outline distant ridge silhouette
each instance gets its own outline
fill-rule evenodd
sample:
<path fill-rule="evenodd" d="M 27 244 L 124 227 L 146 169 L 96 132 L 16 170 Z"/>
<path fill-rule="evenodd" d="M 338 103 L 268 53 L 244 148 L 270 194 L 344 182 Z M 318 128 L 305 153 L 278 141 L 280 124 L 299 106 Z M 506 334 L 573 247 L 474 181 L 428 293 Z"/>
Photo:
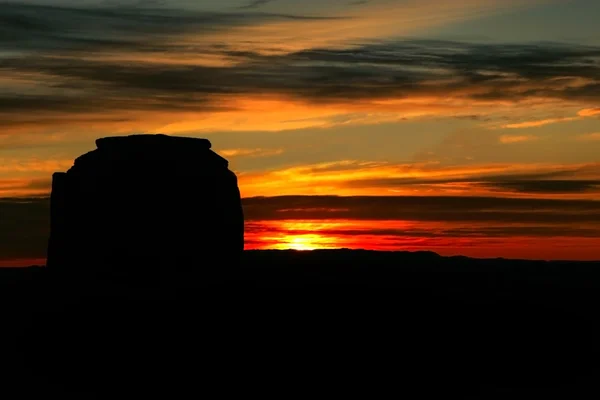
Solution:
<path fill-rule="evenodd" d="M 185 280 L 212 277 L 238 263 L 243 247 L 243 214 L 236 174 L 228 169 L 228 161 L 211 150 L 211 142 L 206 139 L 143 134 L 117 137 L 107 137 L 96 140 L 97 149 L 78 157 L 69 171 L 53 173 L 51 200 L 51 231 L 49 240 L 47 265 L 49 270 L 69 278 L 122 279 L 143 282 L 152 281 L 159 282 L 171 277 Z"/>
<path fill-rule="evenodd" d="M 12 390 L 19 395 L 6 398 L 107 398 L 117 393 L 136 398 L 149 395 L 172 398 L 218 393 L 235 397 L 287 398 L 323 395 L 368 398 L 396 395 L 413 399 L 450 397 L 480 399 L 599 398 L 600 321 L 596 317 L 600 296 L 600 262 L 562 262 L 444 257 L 432 252 L 389 252 L 349 249 L 304 251 L 286 250 L 244 251 L 243 214 L 237 180 L 227 161 L 210 150 L 209 140 L 155 135 L 99 138 L 96 149 L 79 157 L 67 172 L 54 174 L 51 202 L 51 232 L 47 267 L 0 271 L 0 301 L 11 306 L 3 315 L 6 329 L 0 330 L 2 393 Z"/>

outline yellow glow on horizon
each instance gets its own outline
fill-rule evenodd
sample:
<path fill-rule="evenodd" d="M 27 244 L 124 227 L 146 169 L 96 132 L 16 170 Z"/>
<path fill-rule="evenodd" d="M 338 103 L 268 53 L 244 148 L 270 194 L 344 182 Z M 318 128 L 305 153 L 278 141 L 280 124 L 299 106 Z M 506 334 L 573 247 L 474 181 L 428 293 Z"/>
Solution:
<path fill-rule="evenodd" d="M 289 249 L 303 251 L 322 249 L 330 249 L 343 247 L 341 243 L 336 236 L 328 233 L 329 230 L 342 226 L 351 226 L 352 222 L 347 221 L 325 220 L 311 220 L 307 221 L 303 220 L 276 221 L 265 222 L 270 225 L 275 233 L 268 234 L 261 237 L 265 244 L 265 248 L 269 248 L 279 250 Z"/>
<path fill-rule="evenodd" d="M 486 258 L 495 257 L 534 259 L 561 259 L 598 260 L 598 239 L 594 237 L 577 237 L 561 236 L 553 237 L 521 235 L 509 235 L 502 237 L 489 236 L 485 233 L 486 223 L 467 223 L 455 221 L 410 221 L 390 220 L 386 221 L 358 220 L 307 220 L 277 220 L 251 221 L 249 225 L 260 229 L 247 231 L 246 237 L 247 243 L 246 250 L 297 250 L 302 251 L 343 248 L 388 251 L 434 251 L 444 256 L 461 255 Z M 512 223 L 500 223 L 499 228 L 508 228 L 518 226 Z M 464 236 L 457 232 L 465 228 L 472 232 Z M 421 235 L 429 231 L 432 235 Z"/>
<path fill-rule="evenodd" d="M 324 248 L 317 243 L 317 242 L 320 237 L 319 235 L 303 235 L 299 236 L 288 236 L 283 239 L 287 242 L 281 245 L 291 249 L 304 251 L 309 250 L 313 250 L 321 248 Z"/>

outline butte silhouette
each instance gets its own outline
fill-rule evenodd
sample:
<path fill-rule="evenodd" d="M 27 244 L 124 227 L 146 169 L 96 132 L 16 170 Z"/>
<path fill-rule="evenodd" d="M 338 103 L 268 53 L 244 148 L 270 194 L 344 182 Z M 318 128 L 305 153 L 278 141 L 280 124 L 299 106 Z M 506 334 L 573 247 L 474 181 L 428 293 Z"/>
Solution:
<path fill-rule="evenodd" d="M 101 138 L 96 140 L 97 149 L 78 157 L 69 171 L 53 173 L 51 200 L 51 217 L 47 264 L 48 270 L 59 276 L 143 282 L 163 280 L 165 277 L 191 281 L 217 276 L 239 263 L 244 244 L 244 225 L 240 194 L 236 176 L 228 167 L 228 161 L 212 151 L 210 140 L 204 139 L 155 135 L 133 135 Z"/>

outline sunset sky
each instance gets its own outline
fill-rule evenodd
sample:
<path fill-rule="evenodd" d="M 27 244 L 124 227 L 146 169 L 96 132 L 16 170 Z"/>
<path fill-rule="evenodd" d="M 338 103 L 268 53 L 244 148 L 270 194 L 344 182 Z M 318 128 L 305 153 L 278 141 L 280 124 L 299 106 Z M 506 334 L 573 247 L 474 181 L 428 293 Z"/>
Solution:
<path fill-rule="evenodd" d="M 143 133 L 155 133 L 208 138 L 238 176 L 246 214 L 246 248 L 364 248 L 382 250 L 432 250 L 444 255 L 549 259 L 600 259 L 600 23 L 600 0 L 54 0 L 0 1 L 0 266 L 44 263 L 48 230 L 48 199 L 52 172 L 68 170 L 77 156 L 93 149 L 97 137 Z"/>

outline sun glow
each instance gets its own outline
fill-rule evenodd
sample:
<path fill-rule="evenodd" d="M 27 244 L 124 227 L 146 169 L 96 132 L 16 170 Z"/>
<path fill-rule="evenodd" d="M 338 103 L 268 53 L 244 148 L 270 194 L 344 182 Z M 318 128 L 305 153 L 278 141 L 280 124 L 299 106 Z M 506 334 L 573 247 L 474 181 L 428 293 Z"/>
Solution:
<path fill-rule="evenodd" d="M 291 249 L 296 250 L 303 250 L 301 251 L 309 250 L 313 250 L 323 248 L 319 243 L 319 239 L 323 239 L 318 235 L 300 235 L 298 236 L 290 236 L 283 238 L 284 243 L 282 243 L 282 247 Z"/>
<path fill-rule="evenodd" d="M 280 220 L 246 221 L 245 249 L 301 250 L 338 249 L 342 248 L 387 251 L 434 251 L 444 256 L 462 255 L 473 257 L 498 257 L 532 259 L 561 259 L 598 260 L 598 239 L 594 237 L 538 236 L 527 232 L 527 225 L 515 223 L 497 223 L 490 227 L 488 222 L 473 222 L 409 221 L 391 220 L 387 221 L 363 220 L 305 220 Z M 491 236 L 486 233 L 490 228 L 497 233 Z M 507 238 L 511 239 L 511 246 L 507 247 Z M 522 232 L 513 233 L 520 228 Z"/>
<path fill-rule="evenodd" d="M 272 221 L 262 224 L 265 231 L 253 232 L 253 224 L 248 226 L 247 238 L 250 243 L 249 248 L 287 249 L 300 250 L 304 251 L 306 250 L 329 249 L 344 247 L 336 235 L 331 235 L 329 230 L 334 229 L 339 226 L 344 224 L 344 221 L 340 222 L 303 220 L 295 221 Z"/>

